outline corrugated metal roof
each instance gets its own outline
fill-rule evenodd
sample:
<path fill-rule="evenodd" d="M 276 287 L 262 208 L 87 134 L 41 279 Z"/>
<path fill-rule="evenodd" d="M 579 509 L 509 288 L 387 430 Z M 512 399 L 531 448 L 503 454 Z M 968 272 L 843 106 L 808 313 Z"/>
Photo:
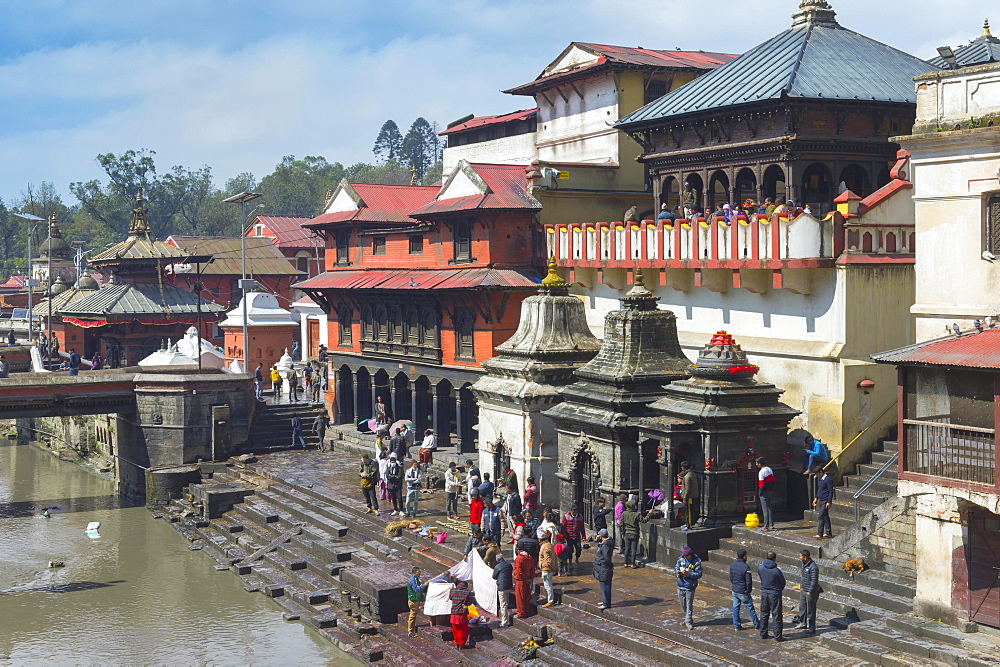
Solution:
<path fill-rule="evenodd" d="M 953 49 L 956 61 L 958 67 L 963 67 L 1000 61 L 1000 39 L 989 34 L 985 34 L 963 46 Z M 948 68 L 946 61 L 940 57 L 935 57 L 929 61 L 935 68 L 944 69 Z"/>
<path fill-rule="evenodd" d="M 873 355 L 870 356 L 877 362 L 907 365 L 927 365 L 974 368 L 1000 369 L 1000 329 L 994 328 L 981 331 L 973 330 L 965 332 L 960 336 L 952 336 L 920 343 Z"/>
<path fill-rule="evenodd" d="M 188 256 L 187 252 L 165 242 L 156 240 L 151 237 L 141 236 L 131 236 L 90 259 L 89 263 L 94 266 L 102 266 L 106 264 L 114 264 L 123 259 L 129 260 L 142 259 L 178 259 Z"/>
<path fill-rule="evenodd" d="M 64 307 L 90 295 L 95 294 L 97 290 L 81 290 L 73 287 L 52 297 L 52 312 L 57 313 Z M 45 298 L 39 303 L 33 306 L 32 311 L 34 315 L 44 316 L 48 315 L 49 299 Z"/>
<path fill-rule="evenodd" d="M 627 128 L 674 116 L 784 97 L 915 103 L 914 76 L 934 69 L 933 65 L 896 49 L 844 28 L 831 18 L 827 20 L 806 20 L 779 34 L 728 63 L 688 83 L 619 120 L 617 127 Z"/>
<path fill-rule="evenodd" d="M 303 228 L 304 223 L 310 222 L 308 218 L 275 216 L 256 216 L 254 225 L 258 222 L 263 223 L 274 235 L 277 247 L 312 248 L 316 245 L 316 237 L 310 230 Z M 248 236 L 252 232 L 254 224 L 250 224 L 245 232 Z"/>
<path fill-rule="evenodd" d="M 536 287 L 541 274 L 529 269 L 500 269 L 488 267 L 438 270 L 390 269 L 331 271 L 294 285 L 299 290 L 353 289 L 414 290 L 481 289 L 528 289 Z"/>
<path fill-rule="evenodd" d="M 173 244 L 187 252 L 212 255 L 213 263 L 202 265 L 201 271 L 202 275 L 242 275 L 241 239 L 237 237 L 210 237 L 176 236 L 168 237 L 167 242 Z M 247 237 L 245 241 L 248 274 L 262 276 L 301 275 L 268 237 Z"/>
<path fill-rule="evenodd" d="M 341 212 L 323 214 L 307 222 L 307 227 L 314 228 L 336 223 L 351 222 L 390 223 L 417 223 L 418 221 L 408 216 L 410 212 L 434 200 L 439 188 L 435 186 L 387 185 L 355 183 L 350 185 L 360 198 L 359 209 Z"/>
<path fill-rule="evenodd" d="M 108 285 L 62 308 L 58 314 L 76 317 L 94 316 L 137 315 L 159 315 L 196 314 L 199 309 L 199 300 L 195 294 L 168 282 L 154 282 Z M 225 312 L 225 307 L 203 298 L 200 303 L 200 309 L 203 314 Z"/>
<path fill-rule="evenodd" d="M 543 206 L 527 192 L 526 172 L 524 166 L 513 165 L 477 164 L 468 165 L 488 186 L 489 192 L 483 194 L 436 200 L 411 212 L 413 218 L 427 218 L 446 213 L 479 209 L 510 210 L 540 210 Z M 447 194 L 446 185 L 442 194 Z"/>
<path fill-rule="evenodd" d="M 476 128 L 489 125 L 506 123 L 530 119 L 536 115 L 538 110 L 537 108 L 520 110 L 499 115 L 475 117 L 465 122 L 446 129 L 437 135 L 443 136 Z"/>

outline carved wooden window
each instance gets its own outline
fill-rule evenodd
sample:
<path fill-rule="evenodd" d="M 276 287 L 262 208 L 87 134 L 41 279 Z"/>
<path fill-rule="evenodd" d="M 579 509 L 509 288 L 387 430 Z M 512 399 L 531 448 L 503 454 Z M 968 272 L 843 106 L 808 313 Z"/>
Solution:
<path fill-rule="evenodd" d="M 423 315 L 423 323 L 422 332 L 423 344 L 430 347 L 436 347 L 438 340 L 438 327 L 436 314 L 433 310 L 427 309 Z"/>
<path fill-rule="evenodd" d="M 349 258 L 350 244 L 349 246 L 350 236 L 348 233 L 338 233 L 335 238 L 336 248 L 336 263 L 339 265 L 345 265 L 349 264 Z"/>
<path fill-rule="evenodd" d="M 380 306 L 376 308 L 375 339 L 381 341 L 388 341 L 388 315 L 384 306 Z"/>
<path fill-rule="evenodd" d="M 409 236 L 409 254 L 422 254 L 424 249 L 424 236 L 421 234 L 418 234 Z"/>
<path fill-rule="evenodd" d="M 389 312 L 389 341 L 403 343 L 403 328 L 402 313 L 399 307 L 392 307 Z"/>
<path fill-rule="evenodd" d="M 338 314 L 338 347 L 351 347 L 353 343 L 352 338 L 352 318 L 353 312 L 351 308 L 347 307 L 342 307 Z"/>
<path fill-rule="evenodd" d="M 374 320 L 371 308 L 366 307 L 361 310 L 362 332 L 362 338 L 366 340 L 374 340 Z"/>
<path fill-rule="evenodd" d="M 985 225 L 985 250 L 1000 258 L 1000 194 L 995 194 L 990 196 L 987 202 Z"/>
<path fill-rule="evenodd" d="M 419 318 L 416 310 L 408 310 L 406 318 L 406 329 L 405 333 L 406 337 L 406 342 L 411 345 L 419 345 L 421 341 Z"/>
<path fill-rule="evenodd" d="M 471 248 L 472 240 L 472 223 L 468 221 L 456 221 L 453 228 L 454 232 L 454 253 L 456 261 L 470 261 L 472 257 L 472 252 Z"/>
<path fill-rule="evenodd" d="M 462 359 L 475 360 L 474 341 L 474 315 L 469 309 L 460 309 L 456 314 L 455 324 L 456 346 L 456 357 Z"/>
<path fill-rule="evenodd" d="M 386 237 L 382 236 L 372 236 L 372 249 L 373 255 L 386 255 Z"/>

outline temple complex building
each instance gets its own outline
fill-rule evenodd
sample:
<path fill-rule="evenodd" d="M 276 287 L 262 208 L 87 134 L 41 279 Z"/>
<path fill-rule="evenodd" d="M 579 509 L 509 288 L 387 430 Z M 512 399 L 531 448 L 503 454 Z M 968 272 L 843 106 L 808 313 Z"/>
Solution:
<path fill-rule="evenodd" d="M 640 211 L 683 205 L 690 209 L 786 195 L 810 206 L 766 216 L 752 206 L 746 214 L 649 219 L 634 216 L 545 223 L 549 252 L 557 257 L 564 277 L 586 302 L 588 322 L 600 338 L 605 316 L 628 289 L 634 267 L 643 267 L 648 288 L 677 316 L 678 340 L 693 355 L 718 330 L 734 331 L 762 381 L 785 389 L 782 399 L 800 413 L 792 422 L 826 443 L 835 454 L 852 445 L 843 462 L 846 468 L 892 428 L 895 376 L 869 359 L 871 353 L 913 341 L 913 268 L 915 240 L 907 154 L 889 138 L 912 121 L 916 108 L 911 77 L 934 66 L 840 26 L 826 0 L 803 0 L 788 30 L 622 118 L 617 126 L 644 145 L 640 159 L 653 178 L 652 196 Z"/>
<path fill-rule="evenodd" d="M 199 297 L 176 283 L 166 268 L 176 264 L 190 264 L 197 268 L 211 261 L 211 255 L 196 255 L 154 238 L 147 221 L 142 196 L 137 195 L 128 238 L 90 259 L 89 264 L 103 273 L 105 279 L 102 288 L 62 306 L 57 313 L 63 322 L 92 332 L 100 352 L 109 367 L 132 365 L 161 348 L 164 339 L 179 340 L 191 325 L 199 326 L 222 319 L 224 308 L 210 300 Z"/>
<path fill-rule="evenodd" d="M 374 415 L 376 398 L 381 397 L 392 419 L 411 419 L 418 431 L 434 428 L 440 446 L 458 445 L 461 451 L 475 451 L 478 412 L 470 387 L 482 374 L 481 363 L 516 330 L 521 301 L 535 289 L 543 260 L 543 241 L 533 219 L 541 205 L 528 194 L 525 167 L 458 162 L 439 187 L 378 185 L 341 183 L 319 216 L 306 225 L 326 235 L 326 272 L 295 285 L 325 311 L 329 324 L 331 383 L 335 423 L 351 424 Z"/>

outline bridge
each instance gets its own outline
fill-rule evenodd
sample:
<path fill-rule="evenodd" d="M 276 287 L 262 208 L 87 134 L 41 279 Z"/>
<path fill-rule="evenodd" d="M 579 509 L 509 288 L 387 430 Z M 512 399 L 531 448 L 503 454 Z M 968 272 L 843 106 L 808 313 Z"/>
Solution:
<path fill-rule="evenodd" d="M 44 417 L 66 417 L 113 414 L 117 416 L 113 441 L 102 454 L 117 460 L 116 473 L 121 494 L 128 499 L 146 499 L 146 488 L 161 488 L 156 478 L 176 476 L 200 462 L 222 460 L 233 454 L 247 441 L 256 408 L 252 375 L 217 372 L 144 372 L 140 367 L 83 372 L 76 376 L 48 372 L 14 373 L 8 378 L 0 378 L 0 420 L 31 420 Z M 34 424 L 18 424 L 33 431 Z"/>
<path fill-rule="evenodd" d="M 0 379 L 0 419 L 6 419 L 72 416 L 132 412 L 136 411 L 136 369 L 131 372 L 126 369 L 103 371 L 87 371 L 83 375 L 69 376 L 64 373 L 14 373 L 10 378 Z"/>

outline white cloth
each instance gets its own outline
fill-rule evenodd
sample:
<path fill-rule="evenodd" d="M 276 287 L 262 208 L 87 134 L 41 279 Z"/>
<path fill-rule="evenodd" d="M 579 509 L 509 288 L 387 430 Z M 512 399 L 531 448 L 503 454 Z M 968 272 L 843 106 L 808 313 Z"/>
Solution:
<path fill-rule="evenodd" d="M 437 439 L 435 434 L 429 434 L 423 438 L 423 440 L 419 448 L 422 449 L 433 451 L 437 450 Z"/>
<path fill-rule="evenodd" d="M 465 558 L 448 570 L 448 574 L 457 579 L 471 582 L 477 606 L 494 615 L 498 613 L 498 605 L 496 581 L 492 577 L 492 570 L 482 559 L 477 550 L 472 550 Z M 424 607 L 424 613 L 429 616 L 436 615 L 450 615 L 451 611 L 450 591 L 453 587 L 446 575 L 442 574 L 429 581 Z"/>

